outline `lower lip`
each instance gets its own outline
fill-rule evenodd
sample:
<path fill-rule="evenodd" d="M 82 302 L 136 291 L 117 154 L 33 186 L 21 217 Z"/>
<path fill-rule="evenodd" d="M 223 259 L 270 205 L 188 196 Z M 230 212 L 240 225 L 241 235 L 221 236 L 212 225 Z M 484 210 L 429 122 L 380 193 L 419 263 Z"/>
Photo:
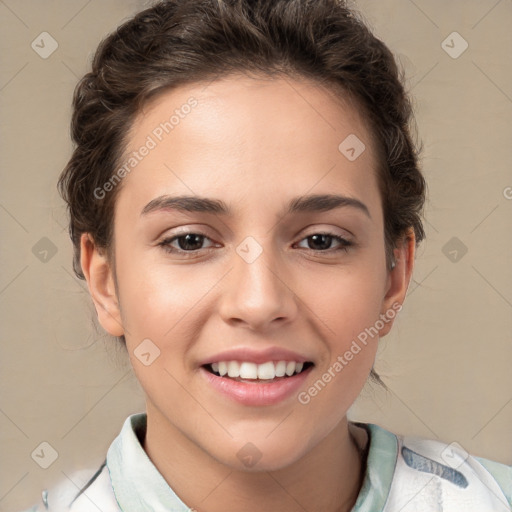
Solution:
<path fill-rule="evenodd" d="M 261 383 L 240 382 L 232 379 L 218 376 L 210 372 L 203 367 L 200 367 L 200 372 L 214 388 L 222 394 L 242 404 L 250 406 L 262 406 L 276 404 L 287 398 L 299 390 L 308 376 L 313 367 L 313 365 L 299 374 L 273 382 Z"/>

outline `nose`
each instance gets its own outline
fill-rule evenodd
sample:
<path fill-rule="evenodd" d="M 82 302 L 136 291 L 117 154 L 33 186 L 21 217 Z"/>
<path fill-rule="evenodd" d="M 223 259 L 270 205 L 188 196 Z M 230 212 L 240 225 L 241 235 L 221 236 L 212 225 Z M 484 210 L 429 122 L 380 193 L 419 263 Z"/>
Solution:
<path fill-rule="evenodd" d="M 242 324 L 252 330 L 268 330 L 275 324 L 282 324 L 293 320 L 298 313 L 297 296 L 293 288 L 295 284 L 291 280 L 291 272 L 287 272 L 284 263 L 269 246 L 265 246 L 259 241 L 253 240 L 246 245 L 240 244 L 237 251 L 233 251 L 232 268 L 224 281 L 219 310 L 222 317 L 227 323 L 236 324 Z"/>

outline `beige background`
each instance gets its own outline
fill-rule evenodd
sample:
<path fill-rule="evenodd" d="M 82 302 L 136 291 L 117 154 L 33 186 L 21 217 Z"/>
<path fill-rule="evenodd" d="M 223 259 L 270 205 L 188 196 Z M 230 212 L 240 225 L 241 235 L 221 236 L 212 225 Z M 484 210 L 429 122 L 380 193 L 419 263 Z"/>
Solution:
<path fill-rule="evenodd" d="M 356 3 L 378 35 L 390 46 L 404 65 L 416 107 L 418 128 L 425 145 L 424 168 L 429 187 L 426 222 L 427 239 L 418 252 L 415 272 L 403 310 L 391 334 L 382 340 L 376 367 L 391 391 L 368 385 L 350 412 L 351 419 L 377 423 L 393 431 L 460 443 L 468 452 L 512 465 L 512 342 L 512 122 L 512 74 L 510 65 L 512 0 L 362 0 Z M 84 284 L 71 273 L 71 244 L 67 236 L 65 210 L 56 190 L 56 180 L 70 155 L 69 127 L 71 95 L 78 78 L 88 69 L 91 55 L 101 38 L 146 2 L 131 0 L 0 0 L 1 73 L 0 80 L 1 177 L 0 202 L 1 399 L 0 404 L 1 450 L 0 511 L 13 511 L 38 502 L 41 489 L 52 486 L 78 468 L 96 468 L 104 459 L 107 449 L 129 414 L 144 410 L 143 395 L 122 352 L 92 324 L 92 307 Z M 51 444 L 60 456 L 47 470 L 40 468 L 30 456 L 43 440 Z M 454 60 L 440 44 L 455 30 L 469 43 L 468 49 Z M 30 46 L 42 31 L 49 32 L 59 48 L 44 60 Z M 44 236 L 51 240 L 57 252 L 41 262 L 32 249 Z M 468 252 L 455 262 L 446 257 L 455 236 Z"/>

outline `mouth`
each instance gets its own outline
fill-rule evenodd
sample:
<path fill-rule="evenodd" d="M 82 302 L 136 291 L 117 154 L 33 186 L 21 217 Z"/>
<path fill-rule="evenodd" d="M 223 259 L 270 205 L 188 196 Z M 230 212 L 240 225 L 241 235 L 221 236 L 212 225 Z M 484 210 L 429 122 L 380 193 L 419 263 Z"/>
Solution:
<path fill-rule="evenodd" d="M 260 364 L 250 362 L 238 361 L 222 361 L 201 365 L 204 369 L 215 376 L 229 379 L 233 381 L 257 384 L 271 383 L 289 379 L 305 372 L 315 364 L 309 361 L 304 362 L 286 361 L 270 361 Z"/>
<path fill-rule="evenodd" d="M 291 400 L 293 395 L 306 385 L 306 382 L 314 368 L 314 363 L 310 361 L 268 361 L 258 364 L 253 362 L 230 360 L 204 364 L 200 366 L 200 374 L 210 388 L 221 395 L 244 406 L 270 406 Z"/>

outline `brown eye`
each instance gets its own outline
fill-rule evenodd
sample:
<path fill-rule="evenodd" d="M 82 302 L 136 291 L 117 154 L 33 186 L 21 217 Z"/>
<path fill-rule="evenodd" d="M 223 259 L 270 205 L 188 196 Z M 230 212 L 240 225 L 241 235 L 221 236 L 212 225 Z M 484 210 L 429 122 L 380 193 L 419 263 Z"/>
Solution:
<path fill-rule="evenodd" d="M 320 252 L 337 251 L 342 250 L 347 251 L 349 247 L 353 245 L 353 243 L 337 235 L 330 233 L 316 233 L 307 237 L 303 239 L 308 241 L 308 245 L 307 249 Z M 332 250 L 331 245 L 333 241 L 337 242 L 340 246 Z"/>
<path fill-rule="evenodd" d="M 189 233 L 184 233 L 171 237 L 169 237 L 161 241 L 158 245 L 163 247 L 166 252 L 173 253 L 194 253 L 204 248 L 203 244 L 205 240 L 210 240 L 207 236 L 201 233 L 195 233 L 191 232 Z M 173 245 L 176 241 L 178 243 L 173 246 Z"/>

